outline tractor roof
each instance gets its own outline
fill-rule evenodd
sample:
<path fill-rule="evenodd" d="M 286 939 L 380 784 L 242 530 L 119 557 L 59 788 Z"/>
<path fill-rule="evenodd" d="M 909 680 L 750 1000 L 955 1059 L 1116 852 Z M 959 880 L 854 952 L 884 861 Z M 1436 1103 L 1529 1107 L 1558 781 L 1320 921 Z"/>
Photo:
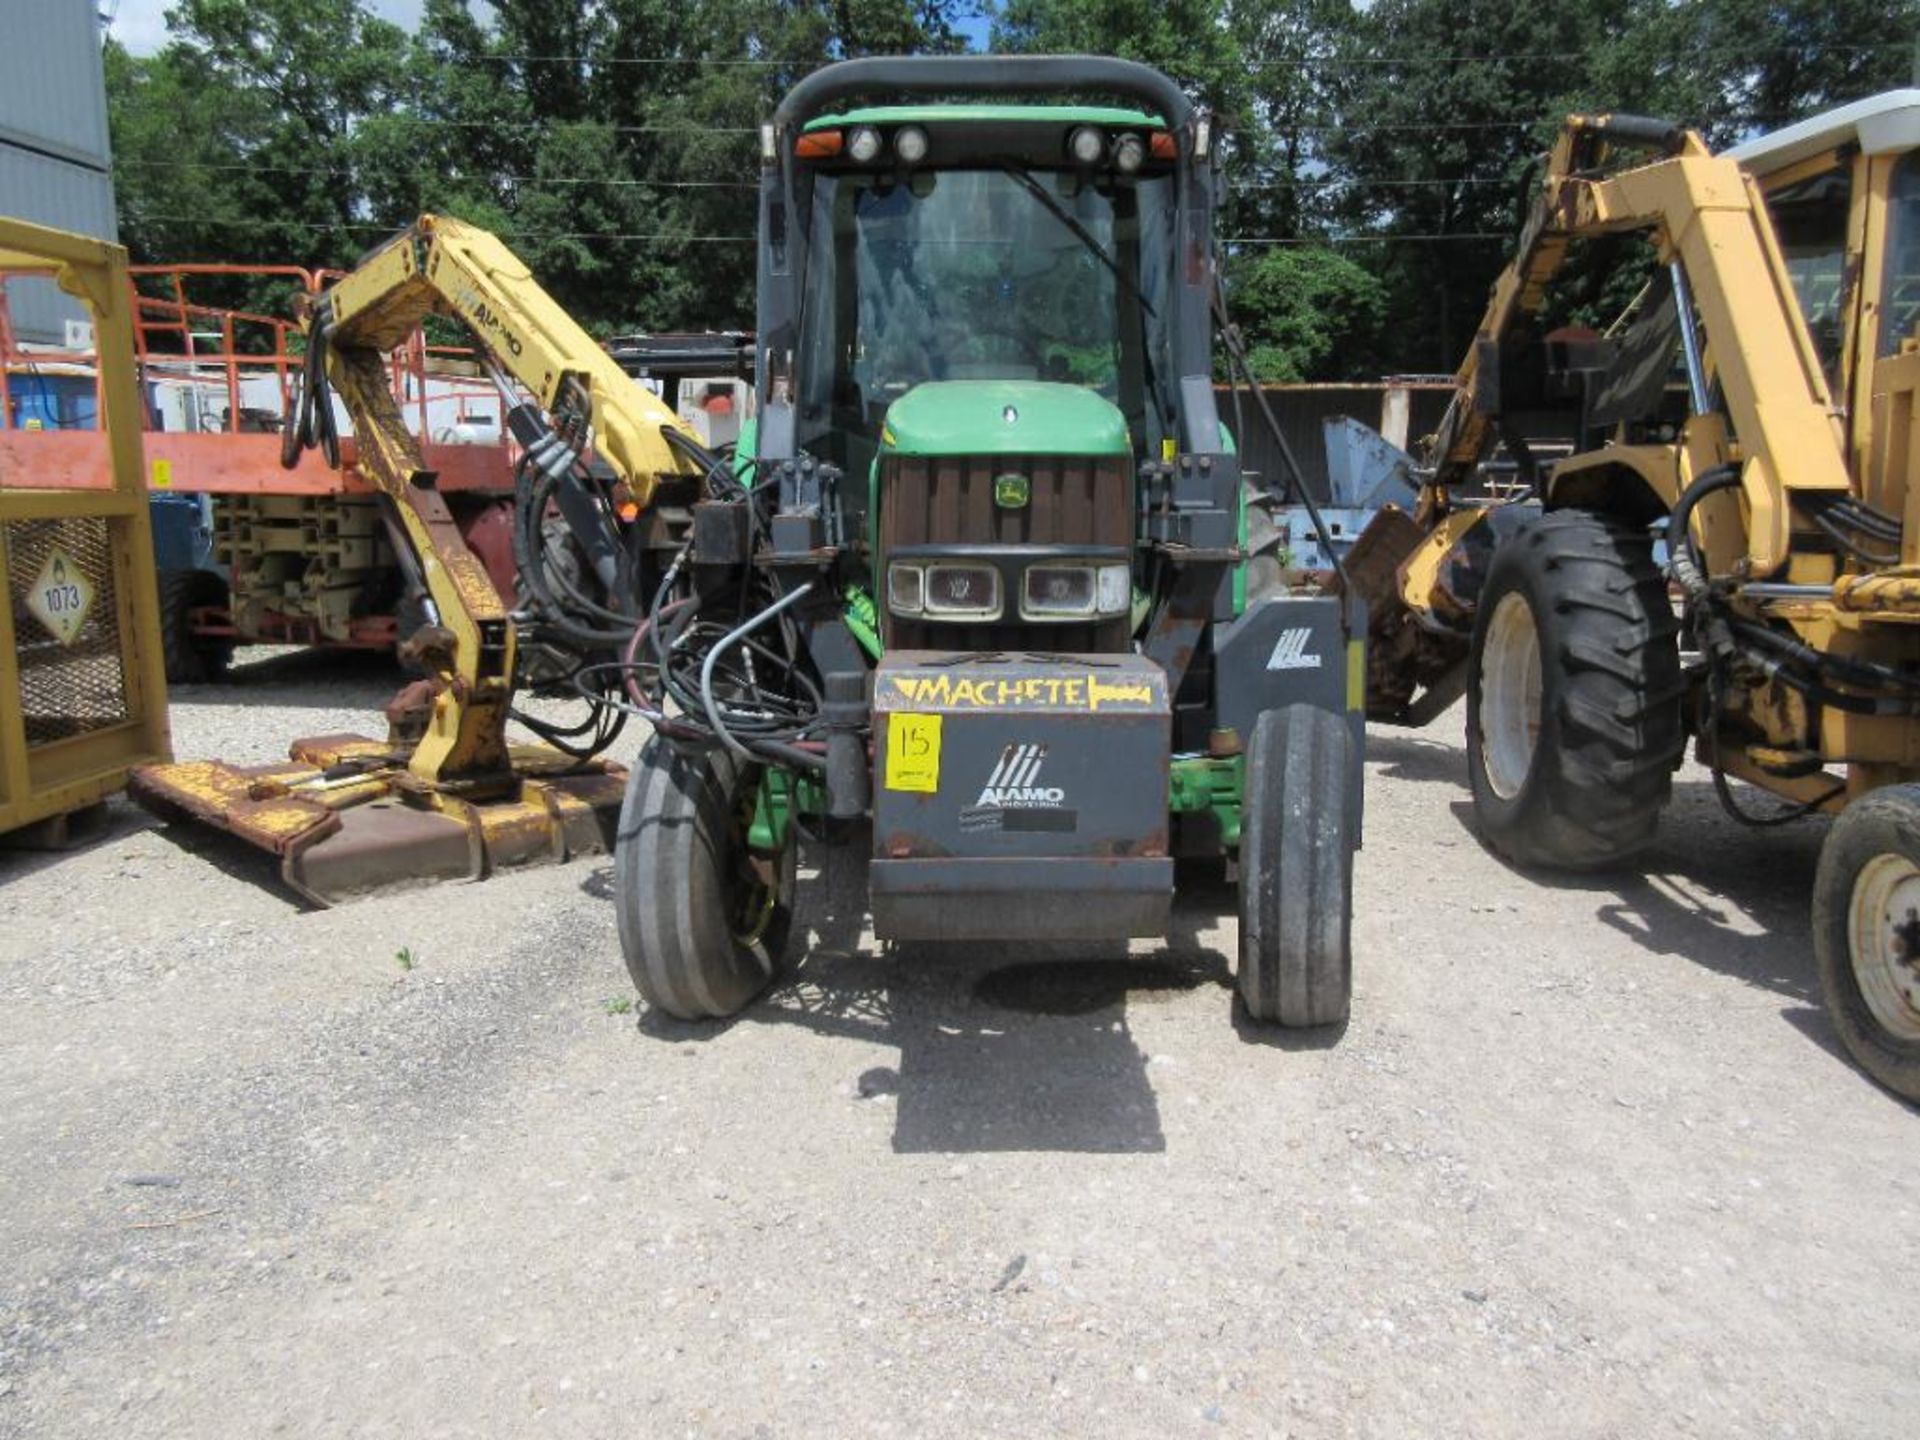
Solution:
<path fill-rule="evenodd" d="M 1114 107 L 1075 105 L 948 104 L 924 104 L 865 107 L 817 117 L 805 124 L 806 131 L 860 124 L 1022 122 L 1068 124 L 1072 123 L 1164 129 L 1164 122 L 1138 110 Z"/>
<path fill-rule="evenodd" d="M 1920 89 L 1900 89 L 1845 105 L 1773 132 L 1753 138 L 1724 152 L 1752 173 L 1763 176 L 1845 145 L 1856 145 L 1866 154 L 1881 154 L 1920 148 Z"/>

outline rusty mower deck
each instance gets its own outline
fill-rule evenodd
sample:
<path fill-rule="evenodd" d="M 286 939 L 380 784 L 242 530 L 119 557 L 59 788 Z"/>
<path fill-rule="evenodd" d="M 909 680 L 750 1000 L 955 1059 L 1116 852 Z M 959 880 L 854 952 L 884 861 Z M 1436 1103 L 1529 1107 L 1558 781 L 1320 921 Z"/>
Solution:
<path fill-rule="evenodd" d="M 286 763 L 244 767 L 215 760 L 148 765 L 134 772 L 129 789 L 139 803 L 163 817 L 209 823 L 277 857 L 285 883 L 304 898 L 323 906 L 378 892 L 455 879 L 479 880 L 504 870 L 610 851 L 626 780 L 625 768 L 605 761 L 580 762 L 543 746 L 511 746 L 511 773 L 458 785 L 428 785 L 407 771 L 405 754 L 361 735 L 341 734 L 297 740 Z"/>

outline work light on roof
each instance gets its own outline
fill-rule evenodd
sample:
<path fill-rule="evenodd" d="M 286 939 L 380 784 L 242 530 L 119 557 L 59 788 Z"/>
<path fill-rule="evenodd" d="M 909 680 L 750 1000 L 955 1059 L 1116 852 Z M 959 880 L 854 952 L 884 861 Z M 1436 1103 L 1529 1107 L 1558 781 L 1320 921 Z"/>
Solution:
<path fill-rule="evenodd" d="M 1100 130 L 1091 126 L 1081 126 L 1074 129 L 1069 138 L 1069 151 L 1073 159 L 1080 165 L 1091 166 L 1100 162 L 1106 152 L 1106 139 Z"/>
<path fill-rule="evenodd" d="M 929 143 L 926 131 L 921 126 L 903 126 L 894 134 L 894 151 L 899 160 L 906 165 L 915 165 L 925 159 L 928 152 Z"/>
<path fill-rule="evenodd" d="M 860 164 L 871 164 L 881 153 L 882 141 L 878 130 L 870 126 L 858 126 L 849 131 L 847 143 L 847 153 L 851 159 Z"/>

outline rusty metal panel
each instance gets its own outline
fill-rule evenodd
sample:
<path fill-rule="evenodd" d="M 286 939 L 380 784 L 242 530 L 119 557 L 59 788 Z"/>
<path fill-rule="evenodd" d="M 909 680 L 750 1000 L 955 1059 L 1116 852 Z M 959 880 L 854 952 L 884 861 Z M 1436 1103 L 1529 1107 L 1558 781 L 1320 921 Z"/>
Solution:
<path fill-rule="evenodd" d="M 1138 858 L 1115 861 L 1064 858 L 1014 861 L 986 858 L 935 861 L 873 860 L 870 869 L 870 899 L 876 935 L 895 940 L 994 940 L 1012 937 L 1037 941 L 1093 940 L 1166 934 L 1174 882 L 1171 858 Z"/>

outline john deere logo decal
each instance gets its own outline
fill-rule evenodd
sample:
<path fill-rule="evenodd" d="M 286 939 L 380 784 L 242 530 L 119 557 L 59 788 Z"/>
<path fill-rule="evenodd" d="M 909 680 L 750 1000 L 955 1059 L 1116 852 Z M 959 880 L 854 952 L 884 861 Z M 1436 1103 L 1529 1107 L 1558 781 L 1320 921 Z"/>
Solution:
<path fill-rule="evenodd" d="M 1008 473 L 994 477 L 994 497 L 996 505 L 1002 508 L 1023 508 L 1030 502 L 1030 479 L 1024 474 Z"/>

